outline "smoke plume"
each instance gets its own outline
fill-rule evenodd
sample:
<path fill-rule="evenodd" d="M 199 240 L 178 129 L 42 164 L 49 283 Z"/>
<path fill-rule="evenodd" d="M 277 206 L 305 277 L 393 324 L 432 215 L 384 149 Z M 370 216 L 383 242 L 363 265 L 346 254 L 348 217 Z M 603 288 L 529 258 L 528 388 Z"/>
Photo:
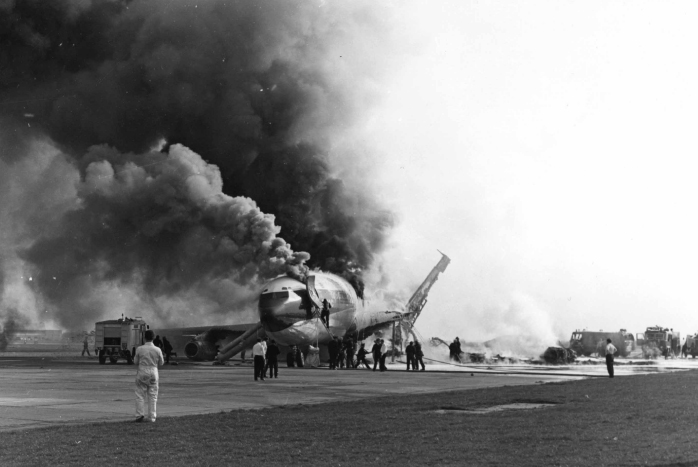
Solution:
<path fill-rule="evenodd" d="M 2 332 L 0 332 L 0 351 L 5 351 L 12 340 L 17 331 L 27 324 L 27 320 L 14 309 L 8 309 L 5 314 L 5 318 L 3 322 Z"/>
<path fill-rule="evenodd" d="M 305 263 L 356 279 L 382 248 L 393 223 L 392 215 L 372 194 L 367 172 L 352 171 L 352 160 L 366 157 L 338 144 L 377 93 L 373 82 L 387 66 L 375 51 L 390 37 L 381 31 L 388 11 L 369 3 L 331 4 L 308 2 L 66 1 L 0 1 L 0 162 L 14 178 L 2 179 L 1 191 L 14 190 L 13 203 L 1 213 L 3 225 L 12 219 L 17 225 L 0 239 L 0 284 L 4 303 L 28 301 L 19 288 L 32 293 L 31 308 L 44 319 L 72 328 L 118 310 L 130 315 L 146 310 L 172 325 L 193 314 L 223 314 L 251 299 L 255 284 L 279 273 L 302 270 Z M 20 184 L 37 176 L 47 178 L 47 183 Z M 62 176 L 58 177 L 44 166 L 53 164 Z M 19 287 L 8 290 L 9 274 Z M 41 171 L 27 161 L 41 162 Z"/>

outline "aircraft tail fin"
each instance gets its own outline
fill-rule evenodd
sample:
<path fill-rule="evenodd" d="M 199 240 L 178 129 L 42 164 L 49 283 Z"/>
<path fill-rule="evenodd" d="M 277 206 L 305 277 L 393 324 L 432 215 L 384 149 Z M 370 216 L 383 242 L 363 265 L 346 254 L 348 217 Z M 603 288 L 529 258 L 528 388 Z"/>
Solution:
<path fill-rule="evenodd" d="M 420 286 L 414 293 L 408 302 L 406 308 L 406 312 L 410 316 L 406 319 L 409 321 L 410 327 L 414 326 L 416 320 L 427 302 L 427 297 L 431 288 L 438 278 L 439 274 L 444 272 L 450 263 L 450 258 L 443 253 L 439 251 L 442 255 L 442 257 L 437 264 L 431 271 L 427 277 Z"/>

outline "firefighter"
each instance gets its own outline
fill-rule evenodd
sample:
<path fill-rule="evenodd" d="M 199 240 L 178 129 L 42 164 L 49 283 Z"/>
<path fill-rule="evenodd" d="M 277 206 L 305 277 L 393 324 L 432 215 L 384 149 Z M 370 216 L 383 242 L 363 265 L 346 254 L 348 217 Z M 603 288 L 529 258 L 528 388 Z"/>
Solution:
<path fill-rule="evenodd" d="M 295 357 L 296 361 L 296 366 L 300 368 L 304 367 L 304 357 L 300 347 L 296 347 L 296 353 Z"/>
<path fill-rule="evenodd" d="M 339 340 L 338 341 L 339 352 L 338 352 L 336 368 L 343 369 L 345 368 L 346 354 L 346 347 L 345 343 Z"/>
<path fill-rule="evenodd" d="M 417 370 L 415 358 L 415 350 L 413 342 L 409 342 L 405 350 L 406 357 L 407 363 L 407 371 L 413 370 Z"/>
<path fill-rule="evenodd" d="M 367 369 L 371 369 L 370 365 L 369 364 L 366 360 L 366 356 L 368 353 L 365 348 L 365 344 L 361 343 L 360 347 L 357 353 L 357 363 L 356 368 L 357 368 L 363 363 Z"/>
<path fill-rule="evenodd" d="M 380 362 L 381 354 L 381 340 L 379 337 L 374 343 L 372 347 L 372 356 L 374 361 L 373 370 L 374 371 L 376 371 L 376 369 Z"/>
<path fill-rule="evenodd" d="M 422 350 L 421 345 L 418 341 L 415 341 L 415 351 L 414 368 L 416 371 L 420 363 L 421 365 L 421 370 L 419 371 L 425 371 L 425 366 L 423 360 L 423 358 L 424 354 Z"/>
<path fill-rule="evenodd" d="M 165 364 L 169 364 L 169 362 L 173 348 L 171 344 L 164 335 L 163 338 L 162 343 L 165 356 Z"/>
<path fill-rule="evenodd" d="M 292 346 L 287 353 L 287 367 L 295 367 L 296 351 L 296 350 L 295 346 Z"/>
<path fill-rule="evenodd" d="M 330 359 L 330 369 L 336 369 L 340 343 L 338 341 L 338 336 L 333 337 L 328 344 L 328 348 Z"/>
<path fill-rule="evenodd" d="M 355 351 L 354 348 L 354 344 L 351 338 L 347 338 L 344 345 L 345 349 L 346 357 L 346 369 L 354 368 L 354 355 Z"/>

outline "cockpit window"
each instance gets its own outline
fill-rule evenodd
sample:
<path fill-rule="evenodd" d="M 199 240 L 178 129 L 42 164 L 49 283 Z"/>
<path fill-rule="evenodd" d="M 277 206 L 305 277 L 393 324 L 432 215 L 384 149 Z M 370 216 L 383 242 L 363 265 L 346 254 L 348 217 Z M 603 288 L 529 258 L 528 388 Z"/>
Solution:
<path fill-rule="evenodd" d="M 288 290 L 284 290 L 284 291 L 268 293 L 263 293 L 260 297 L 259 306 L 264 307 L 272 305 L 278 303 L 279 301 L 283 301 L 289 298 L 289 294 Z"/>

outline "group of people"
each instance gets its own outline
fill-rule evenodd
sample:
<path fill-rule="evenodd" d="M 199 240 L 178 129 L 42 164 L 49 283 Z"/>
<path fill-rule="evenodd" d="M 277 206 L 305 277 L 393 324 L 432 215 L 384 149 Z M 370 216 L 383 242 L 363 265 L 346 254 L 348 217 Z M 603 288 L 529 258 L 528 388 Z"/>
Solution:
<path fill-rule="evenodd" d="M 341 341 L 338 336 L 334 336 L 328 344 L 329 357 L 330 357 L 329 363 L 330 369 L 347 368 L 355 368 L 354 362 L 355 348 L 353 340 L 348 337 Z"/>
<path fill-rule="evenodd" d="M 153 345 L 161 350 L 164 355 L 164 363 L 169 365 L 171 356 L 173 352 L 173 347 L 164 335 L 161 341 L 159 334 L 157 335 L 153 341 Z"/>
<path fill-rule="evenodd" d="M 294 345 L 290 347 L 288 352 L 286 356 L 287 360 L 287 367 L 294 367 L 296 366 L 300 368 L 304 367 L 304 356 L 300 348 Z"/>
<path fill-rule="evenodd" d="M 419 370 L 419 365 L 421 364 L 421 371 L 425 371 L 425 366 L 423 360 L 424 355 L 422 350 L 421 345 L 417 340 L 417 343 L 410 341 L 405 350 L 408 371 L 412 370 L 415 371 Z"/>
<path fill-rule="evenodd" d="M 269 372 L 269 378 L 278 378 L 278 355 L 280 354 L 280 350 L 273 338 L 269 343 L 269 339 L 265 337 L 264 339 L 258 338 L 257 343 L 253 346 L 254 376 L 254 381 L 260 380 L 264 381 L 267 371 Z"/>
<path fill-rule="evenodd" d="M 449 356 L 450 360 L 459 363 L 461 363 L 460 355 L 463 353 L 461 348 L 461 344 L 458 337 L 456 337 L 453 342 L 449 346 Z"/>

